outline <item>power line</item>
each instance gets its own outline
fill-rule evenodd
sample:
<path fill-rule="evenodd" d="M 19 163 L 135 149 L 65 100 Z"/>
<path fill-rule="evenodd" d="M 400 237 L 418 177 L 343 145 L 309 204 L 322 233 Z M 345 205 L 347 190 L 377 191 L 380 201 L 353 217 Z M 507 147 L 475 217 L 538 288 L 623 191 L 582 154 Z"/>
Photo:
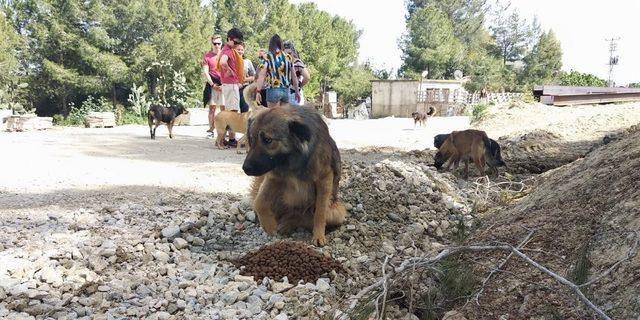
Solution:
<path fill-rule="evenodd" d="M 610 55 L 608 64 L 609 68 L 608 77 L 608 85 L 609 87 L 613 87 L 613 83 L 612 79 L 613 73 L 613 67 L 618 64 L 618 60 L 619 58 L 615 53 L 617 52 L 617 48 L 618 44 L 617 43 L 620 39 L 620 37 L 615 37 L 617 38 L 604 39 L 609 42 L 609 49 Z"/>

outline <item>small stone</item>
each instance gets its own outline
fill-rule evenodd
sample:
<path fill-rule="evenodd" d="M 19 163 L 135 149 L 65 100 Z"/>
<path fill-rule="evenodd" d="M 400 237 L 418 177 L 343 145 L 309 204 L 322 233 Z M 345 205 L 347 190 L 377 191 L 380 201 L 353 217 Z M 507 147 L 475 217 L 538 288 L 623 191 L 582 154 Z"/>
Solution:
<path fill-rule="evenodd" d="M 185 300 L 179 299 L 178 299 L 176 303 L 176 305 L 179 310 L 183 310 L 185 309 L 187 305 Z"/>
<path fill-rule="evenodd" d="M 176 236 L 180 233 L 180 227 L 176 225 L 172 225 L 165 227 L 161 232 L 163 237 L 166 238 L 172 238 Z"/>
<path fill-rule="evenodd" d="M 239 275 L 239 274 L 234 276 L 234 281 L 239 282 L 244 282 L 252 284 L 254 283 L 254 277 L 252 276 L 247 276 Z"/>
<path fill-rule="evenodd" d="M 63 281 L 62 275 L 55 270 L 56 269 L 49 267 L 47 267 L 42 270 L 40 277 L 41 280 L 47 283 L 51 284 L 55 287 L 62 285 Z"/>
<path fill-rule="evenodd" d="M 161 311 L 162 312 L 157 312 L 155 315 L 157 320 L 168 320 L 171 316 L 172 315 L 167 312 Z"/>
<path fill-rule="evenodd" d="M 192 242 L 193 245 L 196 246 L 204 246 L 205 242 L 204 240 L 198 237 L 194 237 L 193 241 Z"/>
<path fill-rule="evenodd" d="M 189 244 L 185 239 L 181 238 L 178 237 L 173 240 L 173 244 L 176 248 L 176 249 L 180 250 L 188 247 Z"/>
<path fill-rule="evenodd" d="M 275 303 L 274 302 L 274 307 L 279 310 L 282 310 L 284 308 L 285 304 L 285 302 L 283 301 L 279 301 Z"/>
<path fill-rule="evenodd" d="M 450 222 L 448 220 L 444 220 L 440 222 L 440 227 L 444 230 L 448 229 L 450 226 Z"/>
<path fill-rule="evenodd" d="M 350 231 L 356 230 L 356 226 L 351 224 L 350 224 L 346 226 L 346 229 Z"/>
<path fill-rule="evenodd" d="M 317 290 L 323 293 L 328 291 L 332 288 L 331 287 L 327 279 L 321 278 L 319 278 L 316 282 L 316 286 Z"/>
<path fill-rule="evenodd" d="M 399 223 L 405 221 L 400 216 L 394 213 L 390 212 L 386 214 L 388 215 L 387 216 L 391 221 Z"/>
<path fill-rule="evenodd" d="M 278 314 L 275 318 L 274 316 L 274 320 L 288 320 L 288 316 L 284 313 L 282 313 Z"/>
<path fill-rule="evenodd" d="M 255 212 L 251 210 L 246 213 L 245 216 L 248 221 L 255 222 L 256 218 L 256 214 Z"/>
<path fill-rule="evenodd" d="M 441 237 L 440 238 L 444 236 L 444 234 L 441 228 L 439 227 L 437 228 L 435 233 L 437 237 Z"/>
<path fill-rule="evenodd" d="M 226 306 L 231 305 L 236 302 L 239 296 L 239 291 L 235 290 L 231 290 L 227 292 L 226 292 L 223 294 L 221 299 L 225 304 Z"/>
<path fill-rule="evenodd" d="M 100 285 L 102 286 L 98 286 L 98 291 L 102 292 L 106 292 L 110 291 L 110 287 L 106 285 Z"/>
<path fill-rule="evenodd" d="M 388 255 L 390 255 L 395 254 L 396 250 L 393 245 L 387 242 L 383 242 L 382 247 L 383 252 Z"/>
<path fill-rule="evenodd" d="M 356 261 L 360 263 L 364 263 L 368 261 L 369 261 L 369 257 L 367 255 L 363 255 L 358 257 L 357 256 Z"/>
<path fill-rule="evenodd" d="M 168 262 L 170 258 L 170 257 L 167 253 L 162 251 L 157 250 L 153 253 L 153 257 L 157 260 L 161 262 Z"/>
<path fill-rule="evenodd" d="M 288 283 L 280 282 L 275 282 L 272 284 L 272 288 L 271 288 L 273 292 L 280 293 L 293 287 L 293 285 Z"/>

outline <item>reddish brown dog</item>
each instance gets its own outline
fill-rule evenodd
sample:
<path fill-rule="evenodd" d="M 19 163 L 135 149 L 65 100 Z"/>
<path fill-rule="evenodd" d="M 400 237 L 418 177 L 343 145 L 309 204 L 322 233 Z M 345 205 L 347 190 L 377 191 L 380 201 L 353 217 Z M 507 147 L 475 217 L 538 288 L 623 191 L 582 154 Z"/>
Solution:
<path fill-rule="evenodd" d="M 461 159 L 465 161 L 465 178 L 468 178 L 468 172 L 469 160 L 472 160 L 478 169 L 481 175 L 484 175 L 484 167 L 487 162 L 492 169 L 501 166 L 506 166 L 501 157 L 499 144 L 489 138 L 484 131 L 470 129 L 462 131 L 453 131 L 440 146 L 435 158 L 435 164 L 436 168 L 440 169 L 448 159 L 447 171 L 455 163 L 456 169 Z"/>

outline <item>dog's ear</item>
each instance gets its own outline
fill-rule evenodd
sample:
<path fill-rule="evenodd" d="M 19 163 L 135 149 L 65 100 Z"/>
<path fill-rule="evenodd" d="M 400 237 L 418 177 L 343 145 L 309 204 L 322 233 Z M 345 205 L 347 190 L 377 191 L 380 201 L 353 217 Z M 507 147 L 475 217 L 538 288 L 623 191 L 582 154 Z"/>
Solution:
<path fill-rule="evenodd" d="M 289 131 L 299 138 L 302 142 L 306 142 L 310 140 L 311 138 L 311 131 L 309 127 L 300 121 L 295 120 L 291 120 L 288 124 L 289 128 Z"/>

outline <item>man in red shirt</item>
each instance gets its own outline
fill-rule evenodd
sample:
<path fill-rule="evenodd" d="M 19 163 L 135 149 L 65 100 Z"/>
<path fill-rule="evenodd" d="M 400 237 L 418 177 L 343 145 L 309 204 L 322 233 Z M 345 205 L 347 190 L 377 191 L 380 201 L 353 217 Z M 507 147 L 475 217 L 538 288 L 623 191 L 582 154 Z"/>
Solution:
<path fill-rule="evenodd" d="M 238 45 L 243 44 L 243 34 L 238 28 L 232 28 L 227 33 L 227 40 L 226 44 L 222 49 L 220 53 L 220 64 L 222 91 L 225 103 L 225 110 L 235 112 L 239 112 L 240 108 L 240 102 L 239 89 L 244 80 L 244 71 L 243 60 L 241 56 L 235 49 Z M 229 132 L 229 146 L 234 147 L 237 143 L 234 132 Z"/>
<path fill-rule="evenodd" d="M 217 67 L 222 41 L 221 36 L 214 34 L 210 38 L 212 49 L 204 55 L 202 62 L 204 76 L 207 82 L 204 89 L 203 96 L 203 100 L 204 104 L 209 106 L 209 111 L 208 118 L 209 128 L 207 131 L 213 135 L 213 130 L 215 114 L 217 106 L 220 106 L 221 110 L 224 110 L 224 102 L 221 90 L 220 74 Z"/>

